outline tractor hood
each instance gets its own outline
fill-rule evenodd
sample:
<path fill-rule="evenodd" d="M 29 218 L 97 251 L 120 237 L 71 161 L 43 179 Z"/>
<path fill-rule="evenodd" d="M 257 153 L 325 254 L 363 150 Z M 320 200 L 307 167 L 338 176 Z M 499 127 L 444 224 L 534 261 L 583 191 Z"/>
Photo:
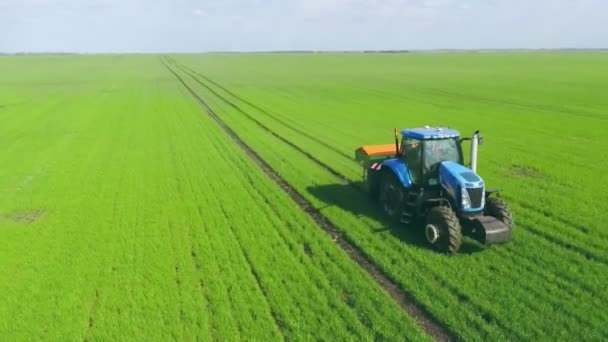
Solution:
<path fill-rule="evenodd" d="M 483 209 L 485 197 L 484 183 L 481 177 L 480 177 L 470 169 L 455 162 L 445 161 L 440 164 L 439 171 L 439 180 L 441 185 L 450 195 L 458 207 L 465 212 L 477 212 Z"/>

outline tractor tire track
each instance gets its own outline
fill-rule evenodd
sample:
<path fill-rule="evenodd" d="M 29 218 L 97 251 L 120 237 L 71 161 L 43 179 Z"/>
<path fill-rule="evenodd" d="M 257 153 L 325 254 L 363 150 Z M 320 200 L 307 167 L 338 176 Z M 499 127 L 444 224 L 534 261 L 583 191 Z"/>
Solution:
<path fill-rule="evenodd" d="M 367 195 L 364 189 L 355 183 L 350 181 L 347 177 L 334 170 L 308 153 L 292 143 L 290 141 L 283 138 L 269 128 L 258 122 L 247 113 L 241 110 L 240 112 L 245 115 L 257 124 L 263 129 L 280 140 L 287 143 L 295 149 L 316 163 L 327 171 L 331 173 L 351 187 L 361 193 Z M 443 287 L 450 287 L 452 292 L 456 294 L 456 295 L 462 303 L 467 303 L 473 306 L 480 313 L 483 320 L 487 322 L 493 322 L 492 324 L 501 326 L 503 330 L 508 331 L 514 336 L 518 333 L 510 329 L 490 313 L 487 309 L 468 299 L 463 298 L 468 298 L 467 295 L 459 291 L 458 287 L 453 287 L 443 279 L 439 279 L 437 280 L 444 284 Z M 215 95 L 219 97 L 234 108 L 233 104 L 228 100 L 224 98 L 208 86 L 203 83 L 190 73 L 177 65 L 174 65 L 177 67 L 183 72 L 192 78 L 196 82 L 212 92 Z M 335 233 L 329 233 L 334 241 L 342 238 L 342 234 L 338 231 Z M 329 221 L 325 216 L 323 216 L 326 221 Z M 365 256 L 369 260 L 363 251 L 360 250 Z M 428 272 L 433 272 L 430 268 Z"/>
<path fill-rule="evenodd" d="M 213 94 L 224 102 L 244 115 L 265 131 L 302 154 L 341 180 L 341 181 L 351 183 L 347 178 L 338 171 L 289 140 L 280 135 L 256 119 L 236 105 L 223 97 L 210 87 L 192 75 L 187 74 L 193 79 L 202 86 L 209 90 Z"/>
<path fill-rule="evenodd" d="M 566 241 L 562 241 L 562 240 L 551 235 L 539 229 L 532 227 L 531 225 L 518 223 L 518 226 L 522 229 L 531 234 L 552 244 L 557 246 L 562 249 L 571 252 L 584 258 L 587 260 L 594 262 L 603 266 L 608 266 L 608 258 L 596 255 L 593 253 L 585 249 Z"/>
<path fill-rule="evenodd" d="M 551 212 L 536 205 L 526 202 L 514 197 L 507 195 L 501 195 L 505 198 L 510 202 L 518 205 L 525 209 L 536 213 L 540 216 L 550 220 L 554 221 L 579 232 L 585 234 L 589 235 L 597 232 L 592 229 L 586 225 L 572 220 L 565 217 L 556 215 L 556 214 Z M 601 237 L 608 237 L 608 235 L 604 235 L 606 236 Z"/>
<path fill-rule="evenodd" d="M 245 248 L 232 223 L 229 223 L 230 236 L 235 240 L 239 248 L 240 254 L 246 262 L 249 273 L 255 280 L 258 290 L 262 293 L 265 303 L 270 315 L 274 321 L 274 325 L 280 335 L 282 342 L 286 339 L 284 331 L 285 327 L 284 321 L 281 316 L 272 306 L 269 300 L 269 295 L 268 291 L 264 285 L 261 277 Z M 225 218 L 229 221 L 230 215 L 223 206 L 219 205 L 221 211 Z"/>
<path fill-rule="evenodd" d="M 586 247 L 594 250 L 587 249 L 577 243 L 566 237 L 556 236 L 551 233 L 543 231 L 528 224 L 524 224 L 518 223 L 518 227 L 541 239 L 567 250 L 582 256 L 588 260 L 607 266 L 608 266 L 608 259 L 598 251 L 602 247 L 597 245 L 587 245 Z M 508 200 L 528 211 L 537 215 L 541 218 L 556 224 L 560 224 L 564 226 L 563 232 L 567 232 L 570 230 L 589 236 L 594 233 L 598 236 L 594 236 L 595 242 L 607 242 L 605 236 L 598 234 L 581 224 L 579 224 L 555 215 L 545 210 L 540 209 L 535 206 L 525 203 L 509 196 L 503 196 Z M 559 228 L 553 231 L 559 232 L 563 230 Z"/>
<path fill-rule="evenodd" d="M 87 323 L 87 328 L 84 336 L 82 341 L 85 342 L 89 340 L 89 335 L 94 325 L 94 317 L 97 310 L 97 308 L 99 301 L 100 296 L 99 295 L 99 290 L 95 288 L 93 298 L 89 307 L 89 311 Z"/>
<path fill-rule="evenodd" d="M 239 111 L 257 124 L 263 129 L 284 142 L 285 142 L 329 172 L 333 174 L 348 185 L 355 189 L 361 193 L 366 194 L 364 189 L 359 186 L 355 183 L 350 181 L 349 179 L 309 154 L 309 153 L 294 145 L 288 140 L 283 138 L 269 128 L 258 122 L 247 113 L 241 110 Z M 467 303 L 475 308 L 480 313 L 483 320 L 487 322 L 493 322 L 492 324 L 501 326 L 503 330 L 508 331 L 514 336 L 518 333 L 510 329 L 490 313 L 487 309 L 468 299 L 464 299 L 467 295 L 459 291 L 459 289 L 450 285 L 443 279 L 437 279 L 444 284 L 443 287 L 450 287 L 452 292 L 458 294 L 456 295 L 462 303 Z M 224 98 L 212 89 L 186 70 L 175 65 L 180 70 L 192 78 L 196 82 L 207 89 L 234 108 L 234 105 L 228 100 Z M 335 233 L 329 233 L 334 241 L 342 238 L 342 234 L 338 231 Z M 329 221 L 324 215 L 325 220 Z M 432 272 L 430 268 L 428 272 Z M 360 250 L 364 255 L 364 252 Z"/>
<path fill-rule="evenodd" d="M 178 68 L 192 77 L 195 75 L 201 78 L 220 89 L 237 100 L 242 102 L 273 119 L 288 128 L 310 139 L 350 161 L 353 161 L 352 157 L 324 141 L 286 122 L 282 119 L 247 100 L 237 95 L 223 86 L 198 72 L 188 67 L 179 64 L 173 60 L 173 64 Z M 206 88 L 223 101 L 238 111 L 254 120 L 257 124 L 263 126 L 266 130 L 270 130 L 269 128 L 247 113 L 233 102 L 229 100 L 207 85 L 202 83 L 199 79 L 197 82 Z"/>
<path fill-rule="evenodd" d="M 285 180 L 233 131 L 194 91 L 168 64 L 161 59 L 161 63 L 165 66 L 190 93 L 194 99 L 245 154 L 253 160 L 263 172 L 288 194 L 293 201 L 322 229 L 334 240 L 336 244 L 348 254 L 352 260 L 370 275 L 378 285 L 382 288 L 409 314 L 414 317 L 418 325 L 428 334 L 438 341 L 455 341 L 454 336 L 414 300 L 412 296 L 391 279 L 375 264 L 368 259 L 363 251 L 344 238 L 336 227 L 295 189 Z"/>
<path fill-rule="evenodd" d="M 278 139 L 284 142 L 305 156 L 310 160 L 316 163 L 322 168 L 334 175 L 341 181 L 350 186 L 367 198 L 367 193 L 360 185 L 348 179 L 348 178 L 310 154 L 295 144 L 279 135 L 271 129 L 258 121 L 249 114 L 219 94 L 207 85 L 202 82 L 193 75 L 183 68 L 180 68 L 179 65 L 175 64 L 177 68 L 192 78 L 194 81 L 208 90 L 214 95 L 219 97 L 222 101 L 238 111 L 254 122 L 261 128 Z M 457 287 L 454 287 L 443 278 L 436 280 L 444 285 L 442 287 L 451 288 L 451 293 L 455 293 L 460 302 L 467 303 L 473 307 L 480 313 L 482 318 L 486 323 L 490 323 L 501 327 L 504 331 L 508 331 L 513 336 L 517 335 L 516 331 L 512 330 L 492 315 L 488 309 L 470 300 L 466 294 L 461 292 Z M 344 238 L 338 229 L 335 233 L 330 233 L 332 240 L 336 241 L 337 239 Z M 329 219 L 320 213 L 324 220 L 329 222 Z M 358 250 L 369 260 L 363 250 Z M 354 243 L 350 242 L 349 243 L 358 249 Z M 428 272 L 433 273 L 433 269 L 428 269 Z M 335 224 L 329 223 L 335 228 Z M 374 265 L 373 261 L 369 261 Z"/>
<path fill-rule="evenodd" d="M 174 66 L 178 68 L 193 79 L 197 83 L 202 86 L 225 103 L 245 116 L 265 131 L 302 154 L 308 159 L 315 163 L 320 167 L 335 176 L 341 183 L 349 185 L 354 189 L 363 194 L 365 194 L 365 190 L 346 176 L 329 165 L 294 143 L 288 139 L 282 136 L 261 122 L 232 102 L 221 95 L 216 91 L 200 80 L 194 75 L 173 61 Z"/>

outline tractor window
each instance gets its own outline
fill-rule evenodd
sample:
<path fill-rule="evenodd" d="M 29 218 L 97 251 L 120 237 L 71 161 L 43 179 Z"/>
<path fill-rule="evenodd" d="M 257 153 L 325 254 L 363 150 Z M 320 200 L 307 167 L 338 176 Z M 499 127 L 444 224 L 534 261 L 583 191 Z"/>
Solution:
<path fill-rule="evenodd" d="M 445 161 L 451 161 L 461 163 L 461 157 L 460 146 L 457 139 L 441 139 L 439 140 L 429 140 L 425 141 L 424 164 L 425 173 L 435 173 L 438 163 Z"/>
<path fill-rule="evenodd" d="M 414 139 L 404 139 L 402 145 L 402 150 L 404 155 L 405 161 L 408 166 L 409 171 L 411 179 L 414 184 L 419 184 L 422 179 L 422 144 L 420 140 Z"/>

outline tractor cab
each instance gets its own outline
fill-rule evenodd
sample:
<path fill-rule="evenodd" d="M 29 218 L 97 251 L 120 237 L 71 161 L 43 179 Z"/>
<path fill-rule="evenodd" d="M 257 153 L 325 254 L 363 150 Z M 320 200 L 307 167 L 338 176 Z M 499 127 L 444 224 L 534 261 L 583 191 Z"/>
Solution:
<path fill-rule="evenodd" d="M 451 129 L 443 128 L 431 128 L 427 126 L 423 128 L 407 129 L 401 131 L 402 139 L 399 151 L 401 156 L 408 167 L 409 174 L 414 185 L 419 186 L 431 186 L 438 185 L 438 167 L 441 162 L 450 161 L 463 165 L 463 157 L 462 150 L 459 138 L 459 132 Z"/>

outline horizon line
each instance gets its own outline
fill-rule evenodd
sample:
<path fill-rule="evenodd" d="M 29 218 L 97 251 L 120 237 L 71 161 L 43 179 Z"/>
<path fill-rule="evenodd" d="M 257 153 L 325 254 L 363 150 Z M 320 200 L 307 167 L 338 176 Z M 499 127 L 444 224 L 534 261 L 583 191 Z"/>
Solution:
<path fill-rule="evenodd" d="M 263 53 L 272 54 L 289 53 L 296 54 L 301 53 L 303 54 L 308 53 L 312 54 L 319 53 L 413 53 L 436 52 L 498 52 L 521 51 L 608 51 L 607 47 L 597 48 L 585 48 L 564 47 L 560 48 L 448 48 L 426 49 L 367 49 L 323 50 L 305 49 L 299 50 L 295 49 L 277 50 L 221 50 L 199 51 L 184 51 L 180 52 L 172 51 L 166 51 L 144 52 L 139 51 L 109 52 L 98 51 L 92 52 L 62 51 L 30 51 L 4 52 L 0 51 L 0 55 L 92 55 L 99 55 L 144 54 L 148 55 L 163 54 L 265 54 Z"/>

